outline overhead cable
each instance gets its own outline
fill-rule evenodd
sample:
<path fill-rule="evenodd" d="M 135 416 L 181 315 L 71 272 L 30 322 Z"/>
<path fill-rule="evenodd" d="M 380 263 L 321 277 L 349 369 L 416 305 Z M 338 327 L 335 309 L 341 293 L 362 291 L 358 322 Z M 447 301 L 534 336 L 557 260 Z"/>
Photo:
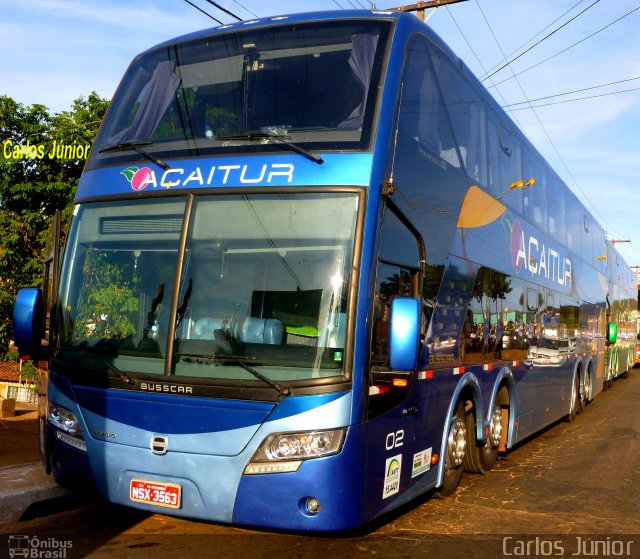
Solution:
<path fill-rule="evenodd" d="M 551 22 L 548 24 L 522 44 L 506 56 L 509 58 L 515 54 L 531 42 L 570 12 L 578 5 L 586 0 L 577 0 L 579 1 L 572 6 Z M 503 62 L 500 61 L 489 69 L 484 71 L 486 72 L 478 78 L 482 80 L 486 78 L 488 73 L 496 69 Z"/>
<path fill-rule="evenodd" d="M 505 59 L 505 63 L 497 69 L 490 74 L 484 77 L 481 81 L 484 81 L 495 74 L 499 72 L 510 64 L 524 55 L 529 52 L 544 41 L 556 33 L 583 14 L 600 1 L 601 0 L 595 0 L 593 3 L 563 24 L 554 30 L 538 41 L 514 58 L 510 60 Z"/>
<path fill-rule="evenodd" d="M 513 69 L 509 64 L 509 67 L 517 84 L 523 95 L 529 104 L 529 106 L 535 118 L 550 144 L 556 155 L 575 185 L 582 195 L 584 200 L 588 202 L 593 209 L 594 214 L 598 216 L 602 223 L 606 223 L 603 217 L 602 217 L 583 191 L 575 177 L 564 160 L 538 115 L 535 109 L 531 104 L 520 82 L 517 78 L 517 74 L 514 73 Z M 502 53 L 502 48 L 480 5 L 479 0 L 476 0 L 477 5 L 499 48 Z"/>
<path fill-rule="evenodd" d="M 541 101 L 582 92 L 610 86 L 628 82 L 640 79 L 640 76 L 637 77 L 625 79 L 594 86 L 579 89 L 538 98 L 509 104 L 502 105 L 503 108 L 510 108 L 519 105 Z M 629 91 L 633 91 L 636 89 L 631 89 L 627 90 L 624 90 L 607 94 L 602 94 L 602 96 L 612 94 L 621 93 Z M 590 97 L 579 98 L 581 99 L 590 98 Z"/>
<path fill-rule="evenodd" d="M 530 108 L 536 108 L 543 107 L 560 104 L 564 104 L 576 101 L 592 99 L 615 95 L 629 92 L 640 91 L 640 87 L 636 88 L 633 88 L 606 93 L 588 96 L 580 97 L 578 98 L 539 104 L 532 107 L 506 108 L 507 106 L 504 107 L 506 111 L 511 112 L 523 110 Z M 536 102 L 534 100 L 530 102 Z"/>
<path fill-rule="evenodd" d="M 196 5 L 189 0 L 183 0 L 187 3 L 202 13 L 215 21 L 219 24 L 222 25 L 223 23 L 219 20 L 214 17 L 213 16 Z"/>
<path fill-rule="evenodd" d="M 584 38 L 571 45 L 551 56 L 529 67 L 514 74 L 513 76 L 496 83 L 488 87 L 493 87 L 499 85 L 524 73 L 550 60 L 589 39 L 622 20 L 640 9 L 640 5 L 617 19 Z"/>
<path fill-rule="evenodd" d="M 445 6 L 447 12 L 474 56 L 476 60 L 486 74 L 486 70 L 483 64 L 475 50 L 470 43 L 462 29 L 453 15 L 451 11 L 448 6 Z M 498 95 L 504 104 L 506 101 L 499 89 L 496 88 L 497 97 Z M 517 122 L 519 126 L 520 124 L 514 114 L 513 118 Z"/>
<path fill-rule="evenodd" d="M 220 5 L 216 2 L 212 0 L 206 0 L 207 2 L 215 7 L 219 10 L 229 15 L 234 18 L 238 21 L 242 21 L 242 19 L 238 16 L 229 10 Z"/>
<path fill-rule="evenodd" d="M 239 6 L 246 11 L 256 18 L 258 18 L 260 17 L 244 5 L 239 2 L 236 0 L 232 0 L 235 4 Z"/>

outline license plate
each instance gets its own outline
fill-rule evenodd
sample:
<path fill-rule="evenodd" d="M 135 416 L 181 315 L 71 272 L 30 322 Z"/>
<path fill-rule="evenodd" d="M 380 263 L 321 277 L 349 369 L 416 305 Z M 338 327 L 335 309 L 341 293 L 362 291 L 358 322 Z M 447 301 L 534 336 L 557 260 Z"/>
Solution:
<path fill-rule="evenodd" d="M 132 479 L 130 485 L 130 499 L 135 502 L 145 503 L 164 507 L 175 508 L 180 508 L 181 494 L 181 486 L 177 484 L 166 483 L 136 479 Z"/>

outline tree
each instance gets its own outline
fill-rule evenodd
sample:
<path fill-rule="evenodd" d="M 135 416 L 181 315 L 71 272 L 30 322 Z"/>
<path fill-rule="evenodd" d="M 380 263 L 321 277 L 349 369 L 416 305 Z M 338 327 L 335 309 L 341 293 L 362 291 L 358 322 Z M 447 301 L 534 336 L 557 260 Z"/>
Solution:
<path fill-rule="evenodd" d="M 79 312 L 76 320 L 78 324 L 87 325 L 87 329 L 81 328 L 77 329 L 76 334 L 80 339 L 95 337 L 105 339 L 124 339 L 134 336 L 136 329 L 135 324 L 140 302 L 136 294 L 138 290 L 138 279 L 133 262 L 127 267 L 126 263 L 110 261 L 109 255 L 90 248 L 83 264 L 86 289 L 83 289 L 83 295 L 78 303 Z M 111 259 L 115 258 L 112 253 Z"/>
<path fill-rule="evenodd" d="M 85 155 L 84 145 L 90 147 L 109 103 L 93 92 L 86 99 L 81 97 L 74 101 L 71 110 L 51 115 L 45 106 L 38 104 L 26 107 L 7 96 L 0 96 L 0 231 L 0 354 L 6 353 L 12 334 L 12 314 L 17 291 L 24 287 L 40 287 L 43 274 L 42 257 L 52 217 L 57 209 L 65 209 L 66 222 L 70 218 L 73 200 L 84 163 L 84 158 L 56 158 L 56 147 L 65 146 L 84 147 L 74 151 Z"/>

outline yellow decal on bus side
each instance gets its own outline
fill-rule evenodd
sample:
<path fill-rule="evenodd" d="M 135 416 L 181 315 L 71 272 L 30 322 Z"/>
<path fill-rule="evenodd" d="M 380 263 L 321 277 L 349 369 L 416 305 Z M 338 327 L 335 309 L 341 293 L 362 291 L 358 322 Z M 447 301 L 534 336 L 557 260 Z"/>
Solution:
<path fill-rule="evenodd" d="M 507 207 L 477 186 L 471 186 L 468 191 L 463 202 L 457 225 L 459 228 L 475 228 L 487 225 L 498 219 L 506 210 Z"/>

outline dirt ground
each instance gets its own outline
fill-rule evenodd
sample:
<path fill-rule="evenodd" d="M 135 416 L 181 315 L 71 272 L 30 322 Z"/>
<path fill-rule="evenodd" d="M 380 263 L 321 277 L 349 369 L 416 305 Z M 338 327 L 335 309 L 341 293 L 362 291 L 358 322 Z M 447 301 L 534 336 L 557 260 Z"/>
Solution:
<path fill-rule="evenodd" d="M 0 467 L 10 466 L 31 463 L 39 460 L 38 423 L 36 405 L 17 402 L 15 416 L 11 418 L 4 418 L 0 420 Z"/>

